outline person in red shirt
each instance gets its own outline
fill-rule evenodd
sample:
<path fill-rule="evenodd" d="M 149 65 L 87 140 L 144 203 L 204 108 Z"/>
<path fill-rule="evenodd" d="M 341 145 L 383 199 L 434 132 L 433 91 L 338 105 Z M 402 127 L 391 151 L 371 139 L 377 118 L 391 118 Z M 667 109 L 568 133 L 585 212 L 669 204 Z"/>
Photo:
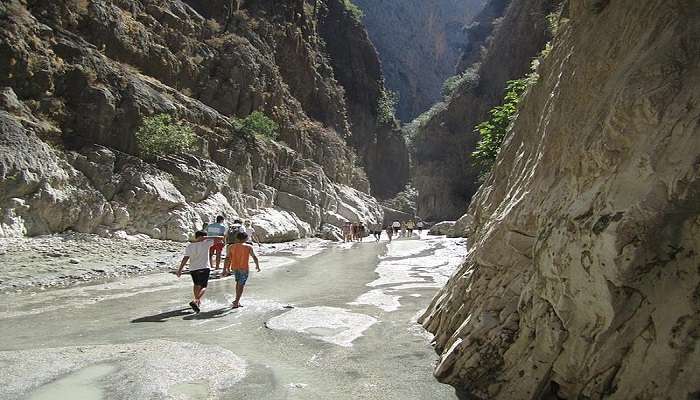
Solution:
<path fill-rule="evenodd" d="M 241 307 L 240 300 L 247 280 L 249 275 L 249 259 L 252 257 L 256 267 L 256 271 L 260 272 L 259 262 L 252 245 L 246 243 L 248 236 L 245 232 L 239 232 L 236 236 L 234 242 L 227 246 L 227 257 L 226 261 L 228 265 L 226 269 L 233 272 L 236 282 L 236 290 L 235 299 L 231 306 L 235 308 Z"/>

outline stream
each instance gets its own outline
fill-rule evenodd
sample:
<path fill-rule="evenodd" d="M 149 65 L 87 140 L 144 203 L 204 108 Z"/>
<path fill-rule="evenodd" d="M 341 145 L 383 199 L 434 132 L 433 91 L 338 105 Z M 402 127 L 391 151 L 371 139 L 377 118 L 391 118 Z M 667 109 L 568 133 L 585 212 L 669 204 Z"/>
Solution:
<path fill-rule="evenodd" d="M 191 295 L 191 280 L 187 274 L 179 279 L 169 273 L 156 273 L 119 280 L 18 295 L 4 295 L 0 317 L 0 399 L 66 399 L 79 400 L 118 399 L 456 399 L 453 388 L 436 382 L 431 372 L 437 357 L 429 343 L 431 338 L 415 321 L 463 258 L 467 248 L 461 239 L 430 238 L 374 242 L 333 244 L 310 251 L 279 253 L 261 257 L 261 273 L 252 272 L 241 302 L 245 307 L 230 309 L 235 282 L 230 278 L 211 280 L 200 314 L 194 314 L 187 305 Z"/>

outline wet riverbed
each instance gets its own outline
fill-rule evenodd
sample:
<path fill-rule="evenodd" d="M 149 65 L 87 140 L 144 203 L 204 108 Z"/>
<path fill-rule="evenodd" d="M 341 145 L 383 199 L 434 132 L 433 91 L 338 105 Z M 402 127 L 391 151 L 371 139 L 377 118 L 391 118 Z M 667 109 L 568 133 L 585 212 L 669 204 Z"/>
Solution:
<path fill-rule="evenodd" d="M 464 243 L 458 240 L 433 238 L 429 239 L 332 245 L 316 253 L 293 253 L 262 257 L 262 273 L 252 273 L 242 300 L 243 308 L 230 309 L 234 281 L 227 278 L 211 281 L 201 313 L 195 316 L 186 305 L 192 289 L 188 275 L 179 279 L 165 272 L 118 281 L 16 296 L 5 294 L 0 322 L 0 380 L 0 399 L 117 399 L 150 398 L 195 399 L 455 399 L 452 389 L 435 381 L 431 372 L 436 356 L 429 344 L 429 336 L 414 320 L 453 271 L 464 254 Z"/>

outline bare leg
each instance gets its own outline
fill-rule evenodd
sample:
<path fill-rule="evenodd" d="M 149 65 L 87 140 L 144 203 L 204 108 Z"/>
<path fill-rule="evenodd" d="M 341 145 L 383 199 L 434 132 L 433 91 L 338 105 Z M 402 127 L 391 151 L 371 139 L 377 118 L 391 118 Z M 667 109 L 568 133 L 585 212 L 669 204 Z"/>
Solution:
<path fill-rule="evenodd" d="M 233 307 L 240 307 L 240 299 L 242 295 L 244 289 L 244 285 L 242 285 L 238 283 L 236 283 L 236 295 L 235 299 L 233 303 Z"/>
<path fill-rule="evenodd" d="M 220 268 L 221 258 L 222 254 L 221 251 L 216 251 L 216 268 L 214 269 L 218 270 Z"/>
<path fill-rule="evenodd" d="M 214 250 L 210 247 L 209 252 L 209 264 L 211 267 L 212 263 L 212 258 L 214 254 Z"/>
<path fill-rule="evenodd" d="M 206 291 L 206 288 L 204 287 L 199 287 L 198 286 L 199 290 L 195 295 L 195 300 L 194 300 L 198 305 L 201 304 L 201 300 L 203 297 Z"/>

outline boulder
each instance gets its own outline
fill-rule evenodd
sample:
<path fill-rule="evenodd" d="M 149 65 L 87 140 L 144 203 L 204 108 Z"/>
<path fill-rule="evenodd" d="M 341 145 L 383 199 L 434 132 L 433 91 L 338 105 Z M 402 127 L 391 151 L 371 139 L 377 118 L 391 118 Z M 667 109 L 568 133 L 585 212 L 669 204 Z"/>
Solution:
<path fill-rule="evenodd" d="M 428 233 L 430 235 L 451 235 L 454 231 L 456 221 L 443 221 L 433 225 L 430 229 Z"/>
<path fill-rule="evenodd" d="M 272 243 L 289 241 L 301 238 L 306 236 L 312 232 L 311 228 L 308 223 L 300 220 L 296 215 L 285 210 L 274 208 L 268 208 L 260 211 L 256 214 L 251 216 L 250 218 L 258 236 L 262 242 L 267 242 Z"/>

